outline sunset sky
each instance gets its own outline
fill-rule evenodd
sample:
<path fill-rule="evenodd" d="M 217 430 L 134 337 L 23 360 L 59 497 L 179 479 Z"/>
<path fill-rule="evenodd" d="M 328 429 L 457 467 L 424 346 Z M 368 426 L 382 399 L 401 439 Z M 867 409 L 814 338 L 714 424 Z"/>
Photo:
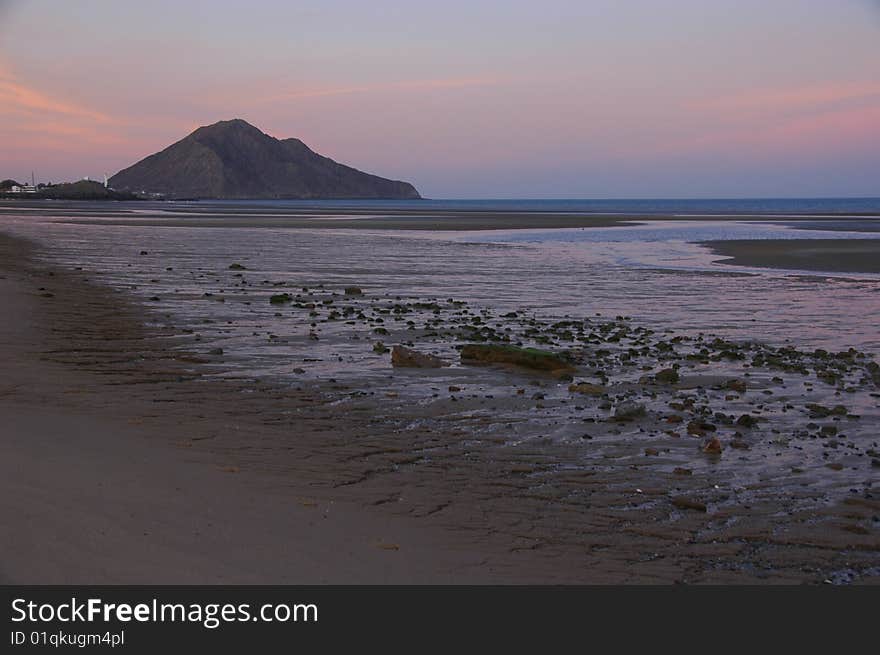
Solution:
<path fill-rule="evenodd" d="M 200 125 L 239 116 L 278 138 L 297 136 L 320 153 L 379 175 L 412 181 L 427 197 L 607 197 L 880 196 L 880 0 L 693 0 L 391 1 L 237 2 L 0 0 L 0 178 L 63 180 L 110 174 L 176 141 Z"/>

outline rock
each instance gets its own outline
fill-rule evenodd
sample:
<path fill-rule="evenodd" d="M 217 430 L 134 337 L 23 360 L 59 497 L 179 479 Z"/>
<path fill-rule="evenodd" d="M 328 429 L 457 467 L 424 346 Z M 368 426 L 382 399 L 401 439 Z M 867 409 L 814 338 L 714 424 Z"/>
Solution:
<path fill-rule="evenodd" d="M 403 346 L 398 345 L 393 347 L 391 360 L 393 366 L 398 367 L 427 368 L 439 368 L 447 365 L 445 361 L 440 358 L 433 355 L 421 353 L 417 351 Z"/>
<path fill-rule="evenodd" d="M 218 347 L 219 348 L 213 348 L 207 352 L 211 355 L 223 355 L 224 353 L 223 349 Z"/>
<path fill-rule="evenodd" d="M 573 384 L 568 387 L 569 392 L 587 395 L 603 395 L 606 391 L 604 386 L 587 383 L 579 383 L 577 384 Z"/>
<path fill-rule="evenodd" d="M 279 294 L 273 294 L 268 301 L 272 304 L 281 304 L 293 302 L 293 298 L 287 293 L 283 293 Z"/>
<path fill-rule="evenodd" d="M 671 368 L 670 368 L 659 371 L 654 377 L 654 379 L 658 384 L 671 385 L 677 384 L 680 380 L 680 376 L 677 370 Z"/>
<path fill-rule="evenodd" d="M 736 425 L 747 428 L 751 428 L 758 424 L 759 420 L 758 418 L 748 414 L 742 414 L 736 421 Z"/>
<path fill-rule="evenodd" d="M 824 418 L 835 415 L 842 416 L 847 414 L 847 410 L 845 406 L 841 405 L 837 405 L 831 409 L 815 403 L 808 403 L 804 406 L 810 411 L 810 418 Z"/>
<path fill-rule="evenodd" d="M 646 412 L 645 404 L 643 404 L 632 401 L 626 401 L 617 405 L 614 412 L 614 419 L 623 421 L 637 418 L 645 416 Z"/>
<path fill-rule="evenodd" d="M 389 349 L 381 341 L 377 341 L 373 346 L 372 351 L 380 354 L 388 353 Z"/>
<path fill-rule="evenodd" d="M 709 432 L 713 432 L 717 430 L 716 426 L 698 419 L 688 423 L 687 429 L 687 433 L 696 436 L 704 436 Z"/>
<path fill-rule="evenodd" d="M 658 449 L 649 447 L 644 449 L 644 454 L 647 456 L 659 456 L 660 452 Z"/>
<path fill-rule="evenodd" d="M 702 452 L 709 454 L 719 454 L 723 451 L 723 447 L 720 441 L 717 437 L 713 437 L 706 442 L 705 442 L 702 448 Z"/>
<path fill-rule="evenodd" d="M 679 509 L 688 509 L 703 512 L 707 512 L 707 507 L 704 503 L 683 497 L 676 497 L 671 499 L 672 504 Z"/>
<path fill-rule="evenodd" d="M 345 295 L 353 296 L 354 295 L 362 295 L 363 293 L 362 289 L 356 286 L 345 287 L 344 291 Z"/>
<path fill-rule="evenodd" d="M 551 352 L 532 348 L 523 348 L 505 345 L 489 345 L 469 344 L 462 347 L 460 356 L 463 364 L 491 364 L 496 363 L 509 364 L 529 369 L 556 372 L 570 371 L 574 368 L 561 356 Z"/>
<path fill-rule="evenodd" d="M 247 270 L 245 266 L 244 266 L 239 263 L 231 263 L 228 268 L 229 270 L 233 270 L 240 271 Z"/>
<path fill-rule="evenodd" d="M 460 387 L 454 385 L 450 385 L 447 390 L 451 393 L 456 393 L 461 391 Z"/>
<path fill-rule="evenodd" d="M 832 470 L 839 471 L 843 469 L 843 464 L 842 464 L 838 462 L 832 462 L 834 463 L 830 463 L 826 464 L 826 467 Z"/>
<path fill-rule="evenodd" d="M 734 391 L 738 393 L 745 393 L 747 390 L 747 385 L 744 381 L 736 379 L 731 379 L 724 383 L 724 388 Z"/>
<path fill-rule="evenodd" d="M 742 440 L 738 439 L 734 439 L 730 441 L 730 446 L 735 449 L 746 450 L 751 449 L 748 443 Z"/>
<path fill-rule="evenodd" d="M 666 417 L 665 420 L 667 423 L 674 424 L 678 424 L 684 421 L 682 416 L 675 414 Z"/>

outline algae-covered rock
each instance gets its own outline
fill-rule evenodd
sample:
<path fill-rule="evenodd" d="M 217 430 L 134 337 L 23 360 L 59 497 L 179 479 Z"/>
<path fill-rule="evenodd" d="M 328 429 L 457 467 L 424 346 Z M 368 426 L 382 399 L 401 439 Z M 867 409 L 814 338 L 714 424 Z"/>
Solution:
<path fill-rule="evenodd" d="M 417 351 L 403 346 L 398 345 L 393 347 L 391 359 L 393 366 L 398 367 L 427 368 L 439 368 L 447 365 L 445 361 L 440 358 L 433 355 L 421 353 Z"/>
<path fill-rule="evenodd" d="M 644 404 L 639 403 L 632 401 L 626 401 L 617 405 L 614 412 L 614 419 L 618 421 L 628 421 L 645 416 L 646 412 L 646 408 Z"/>
<path fill-rule="evenodd" d="M 580 383 L 576 384 L 573 384 L 568 387 L 569 392 L 587 395 L 601 395 L 606 392 L 606 388 L 602 386 L 589 383 Z"/>
<path fill-rule="evenodd" d="M 847 410 L 845 406 L 841 405 L 837 405 L 832 408 L 830 408 L 814 403 L 808 403 L 804 406 L 810 411 L 810 418 L 824 418 L 830 416 L 843 416 L 847 414 Z"/>
<path fill-rule="evenodd" d="M 290 294 L 286 293 L 279 294 L 273 294 L 268 301 L 272 304 L 283 304 L 292 302 L 293 298 Z"/>
<path fill-rule="evenodd" d="M 228 269 L 231 270 L 235 270 L 240 271 L 247 270 L 246 267 L 239 263 L 233 263 L 229 265 Z"/>
<path fill-rule="evenodd" d="M 514 346 L 494 344 L 485 345 L 479 344 L 468 344 L 461 348 L 461 357 L 462 363 L 473 364 L 491 364 L 495 363 L 508 364 L 534 370 L 547 371 L 569 371 L 574 369 L 570 363 L 561 356 L 551 352 L 533 348 L 523 348 Z"/>
<path fill-rule="evenodd" d="M 680 381 L 680 377 L 678 371 L 672 368 L 668 368 L 660 371 L 654 376 L 654 380 L 659 384 L 668 385 L 672 385 L 676 384 Z"/>
<path fill-rule="evenodd" d="M 350 295 L 348 296 L 357 295 L 362 295 L 363 293 L 362 289 L 356 286 L 345 287 L 344 291 L 345 295 Z"/>

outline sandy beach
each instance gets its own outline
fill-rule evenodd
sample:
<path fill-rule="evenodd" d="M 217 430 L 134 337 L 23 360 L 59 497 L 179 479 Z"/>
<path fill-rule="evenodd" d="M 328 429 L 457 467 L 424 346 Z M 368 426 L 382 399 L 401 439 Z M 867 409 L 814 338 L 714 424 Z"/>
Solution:
<path fill-rule="evenodd" d="M 781 394 L 780 404 L 826 401 L 809 388 L 801 400 L 792 387 L 800 366 L 827 367 L 811 356 L 757 348 L 748 357 L 784 357 L 789 364 L 739 385 L 743 369 L 707 360 L 713 375 L 698 373 L 698 361 L 685 364 L 682 381 L 670 387 L 623 377 L 594 399 L 554 378 L 486 371 L 510 385 L 510 399 L 452 393 L 429 404 L 397 402 L 391 393 L 372 396 L 340 380 L 286 387 L 244 376 L 225 379 L 207 374 L 211 360 L 191 337 L 156 320 L 155 310 L 131 295 L 94 283 L 92 271 L 52 265 L 32 243 L 3 237 L 0 294 L 16 320 L 3 322 L 2 349 L 7 374 L 2 389 L 3 581 L 23 583 L 222 582 L 226 583 L 387 582 L 661 582 L 875 582 L 880 580 L 876 518 L 880 504 L 866 484 L 873 476 L 871 439 L 841 445 L 809 440 L 821 428 L 862 431 L 859 416 L 792 420 L 763 409 L 767 392 Z M 571 469 L 559 463 L 580 461 L 593 442 L 581 439 L 545 446 L 541 439 L 508 440 L 520 413 L 536 409 L 550 418 L 587 411 L 582 427 L 601 447 L 593 464 Z M 788 425 L 802 426 L 804 445 L 823 446 L 803 461 L 786 458 L 778 473 L 738 478 L 737 467 L 751 468 L 749 450 L 773 452 L 773 433 Z M 713 421 L 752 408 L 768 428 L 723 427 L 724 459 L 700 451 L 715 429 L 686 397 L 695 394 L 722 411 Z M 870 368 L 849 354 L 838 376 L 870 402 Z M 611 399 L 618 405 L 628 397 L 649 407 L 622 423 L 597 406 Z M 631 329 L 612 320 L 593 328 L 623 335 Z M 659 354 L 664 350 L 639 329 L 632 334 Z M 451 411 L 463 403 L 474 408 L 464 421 Z M 611 354 L 608 366 L 627 366 Z M 720 354 L 734 346 L 712 345 Z"/>
<path fill-rule="evenodd" d="M 2 237 L 0 298 L 16 319 L 2 322 L 2 358 L 6 374 L 0 399 L 3 417 L 0 442 L 3 485 L 3 531 L 0 579 L 4 584 L 224 584 L 381 583 L 448 582 L 466 579 L 489 581 L 494 577 L 463 544 L 450 535 L 345 501 L 316 497 L 310 487 L 315 481 L 256 474 L 229 464 L 239 458 L 198 447 L 200 442 L 226 434 L 243 435 L 262 426 L 225 405 L 224 396 L 235 391 L 199 384 L 184 355 L 167 351 L 158 334 L 143 330 L 138 310 L 113 292 L 90 285 L 85 276 L 33 267 L 29 243 Z"/>

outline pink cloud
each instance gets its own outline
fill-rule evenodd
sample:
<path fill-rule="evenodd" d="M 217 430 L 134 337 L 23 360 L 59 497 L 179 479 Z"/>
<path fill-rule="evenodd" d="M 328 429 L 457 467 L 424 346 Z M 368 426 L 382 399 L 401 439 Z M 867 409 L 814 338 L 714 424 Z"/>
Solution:
<path fill-rule="evenodd" d="M 783 89 L 757 89 L 729 95 L 698 99 L 684 104 L 686 111 L 697 113 L 717 113 L 721 115 L 750 113 L 776 113 L 803 110 L 813 111 L 846 102 L 859 101 L 880 102 L 880 82 L 869 81 L 838 84 L 815 85 Z"/>
<path fill-rule="evenodd" d="M 113 121 L 105 114 L 94 111 L 63 100 L 53 98 L 19 82 L 0 68 L 0 105 L 4 112 L 35 113 L 40 112 L 60 115 L 102 123 L 108 123 Z"/>
<path fill-rule="evenodd" d="M 820 156 L 828 152 L 856 152 L 880 145 L 880 82 L 854 82 L 842 84 L 815 85 L 772 90 L 758 89 L 735 94 L 688 101 L 682 104 L 679 118 L 667 132 L 635 144 L 622 142 L 613 153 L 622 158 L 638 157 L 663 158 L 698 155 L 711 155 L 723 158 L 738 157 L 769 157 L 785 160 L 800 156 Z"/>

